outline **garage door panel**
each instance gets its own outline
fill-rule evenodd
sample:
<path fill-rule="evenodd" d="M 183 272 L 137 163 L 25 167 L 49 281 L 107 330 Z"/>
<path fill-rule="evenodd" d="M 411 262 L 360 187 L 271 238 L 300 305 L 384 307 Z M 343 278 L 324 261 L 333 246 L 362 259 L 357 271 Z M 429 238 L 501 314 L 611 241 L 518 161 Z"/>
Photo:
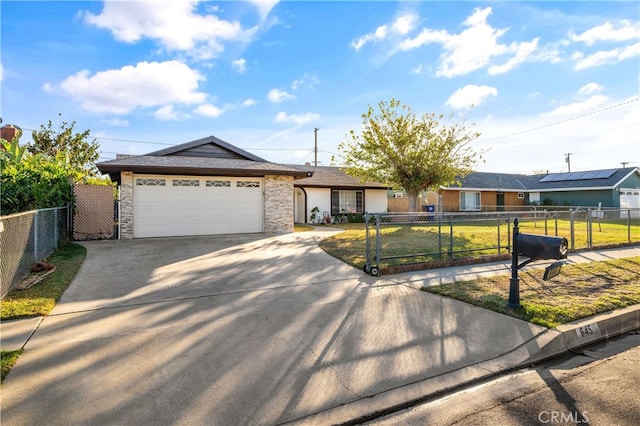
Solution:
<path fill-rule="evenodd" d="M 620 205 L 621 209 L 631 209 L 630 216 L 635 218 L 640 217 L 640 198 L 640 191 L 636 189 L 620 189 Z M 627 210 L 621 212 L 621 217 L 627 217 Z"/>
<path fill-rule="evenodd" d="M 207 177 L 173 177 L 149 175 L 135 175 L 134 180 L 134 237 L 173 236 L 263 232 L 263 221 L 262 180 L 253 178 Z"/>

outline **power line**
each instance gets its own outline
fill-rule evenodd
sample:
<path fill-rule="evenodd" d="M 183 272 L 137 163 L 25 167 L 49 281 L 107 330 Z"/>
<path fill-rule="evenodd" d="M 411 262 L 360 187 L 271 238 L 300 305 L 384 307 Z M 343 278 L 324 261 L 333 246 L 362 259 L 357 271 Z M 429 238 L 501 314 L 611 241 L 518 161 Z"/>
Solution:
<path fill-rule="evenodd" d="M 505 135 L 503 136 L 486 139 L 482 139 L 483 142 L 491 141 L 495 140 L 502 139 L 527 133 L 558 125 L 583 118 L 600 113 L 606 111 L 620 107 L 640 100 L 639 98 L 635 98 L 630 100 L 614 105 L 603 108 L 602 109 L 586 113 L 559 121 L 550 123 L 530 129 Z"/>

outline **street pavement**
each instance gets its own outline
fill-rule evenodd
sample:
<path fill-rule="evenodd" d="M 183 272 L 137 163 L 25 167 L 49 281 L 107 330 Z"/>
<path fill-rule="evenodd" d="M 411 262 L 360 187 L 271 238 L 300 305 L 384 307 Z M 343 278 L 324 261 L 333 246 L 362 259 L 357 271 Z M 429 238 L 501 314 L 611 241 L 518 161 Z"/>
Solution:
<path fill-rule="evenodd" d="M 602 342 L 596 343 L 560 358 L 551 360 L 533 368 L 528 368 L 507 374 L 498 378 L 438 399 L 372 421 L 366 424 L 373 426 L 410 425 L 455 426 L 472 426 L 488 424 L 505 425 L 545 425 L 578 424 L 632 426 L 640 425 L 640 405 L 638 401 L 638 385 L 640 378 L 640 329 Z"/>
<path fill-rule="evenodd" d="M 408 273 L 379 278 L 371 277 L 322 252 L 317 243 L 337 231 L 321 230 L 277 236 L 252 235 L 86 242 L 87 258 L 77 276 L 49 316 L 31 324 L 35 331 L 17 333 L 18 324 L 2 323 L 2 348 L 17 344 L 25 350 L 3 384 L 0 395 L 2 425 L 49 424 L 190 425 L 205 424 L 228 425 L 323 424 L 343 422 L 379 409 L 392 407 L 420 396 L 499 372 L 544 347 L 546 328 L 418 290 L 422 286 L 498 273 L 508 273 L 508 262 Z M 582 253 L 569 260 L 578 262 L 637 255 L 638 247 L 591 254 Z M 505 360 L 515 350 L 520 356 Z"/>

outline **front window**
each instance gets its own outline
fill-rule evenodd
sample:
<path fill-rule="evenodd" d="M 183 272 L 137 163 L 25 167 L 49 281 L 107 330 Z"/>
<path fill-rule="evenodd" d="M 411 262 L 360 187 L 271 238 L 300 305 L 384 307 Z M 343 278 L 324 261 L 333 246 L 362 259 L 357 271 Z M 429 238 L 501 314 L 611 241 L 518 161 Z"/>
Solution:
<path fill-rule="evenodd" d="M 363 213 L 363 190 L 332 190 L 332 215 L 343 213 Z"/>
<path fill-rule="evenodd" d="M 481 211 L 480 196 L 480 192 L 474 192 L 460 191 L 460 211 Z"/>

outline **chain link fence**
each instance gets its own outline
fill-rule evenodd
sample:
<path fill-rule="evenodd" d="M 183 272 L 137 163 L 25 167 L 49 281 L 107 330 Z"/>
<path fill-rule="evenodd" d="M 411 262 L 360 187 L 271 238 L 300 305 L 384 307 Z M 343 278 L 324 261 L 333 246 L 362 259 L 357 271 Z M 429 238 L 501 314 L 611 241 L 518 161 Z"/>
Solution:
<path fill-rule="evenodd" d="M 69 207 L 44 209 L 14 214 L 0 217 L 0 297 L 3 297 L 28 274 L 33 263 L 49 256 L 57 247 L 60 242 L 68 238 L 69 232 Z"/>
<path fill-rule="evenodd" d="M 390 273 L 447 266 L 454 264 L 466 264 L 506 259 L 510 257 L 514 218 L 518 219 L 521 233 L 555 236 L 567 238 L 570 252 L 583 249 L 606 248 L 640 243 L 640 219 L 636 211 L 627 209 L 617 210 L 575 209 L 577 210 L 474 213 L 451 213 L 365 214 L 365 272 L 377 276 L 383 273 Z"/>

